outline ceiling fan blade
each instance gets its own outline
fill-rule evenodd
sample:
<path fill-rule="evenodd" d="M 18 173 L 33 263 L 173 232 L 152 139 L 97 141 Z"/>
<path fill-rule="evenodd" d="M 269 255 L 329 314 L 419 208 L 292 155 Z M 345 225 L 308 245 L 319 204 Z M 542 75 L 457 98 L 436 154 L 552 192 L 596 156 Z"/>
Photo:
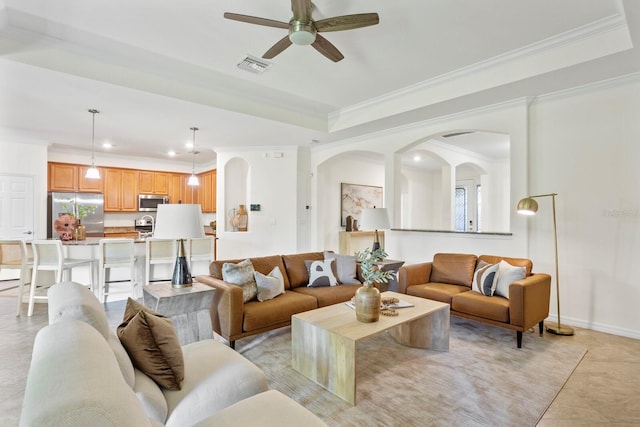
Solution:
<path fill-rule="evenodd" d="M 224 18 L 258 25 L 287 29 L 289 28 L 289 24 L 284 22 L 263 18 L 233 13 L 225 12 L 224 14 Z"/>
<path fill-rule="evenodd" d="M 323 37 L 319 34 L 316 34 L 316 38 L 312 45 L 315 49 L 326 57 L 334 62 L 337 62 L 345 58 L 338 49 L 331 43 L 327 39 Z"/>
<path fill-rule="evenodd" d="M 293 16 L 293 19 L 304 22 L 311 22 L 312 4 L 310 0 L 291 0 Z"/>
<path fill-rule="evenodd" d="M 268 51 L 263 54 L 262 58 L 268 59 L 272 59 L 283 51 L 290 46 L 291 46 L 292 42 L 290 40 L 288 34 L 271 47 Z"/>
<path fill-rule="evenodd" d="M 317 21 L 314 23 L 318 32 L 323 32 L 338 31 L 354 29 L 379 24 L 379 17 L 377 13 L 366 13 L 362 14 L 358 14 L 338 16 Z"/>

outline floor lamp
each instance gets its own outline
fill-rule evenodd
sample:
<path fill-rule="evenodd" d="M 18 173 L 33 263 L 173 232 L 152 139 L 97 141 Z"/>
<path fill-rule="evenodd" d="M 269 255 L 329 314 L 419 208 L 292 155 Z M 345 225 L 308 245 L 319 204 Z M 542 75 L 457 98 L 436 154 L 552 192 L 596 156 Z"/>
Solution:
<path fill-rule="evenodd" d="M 202 221 L 201 205 L 197 204 L 160 204 L 157 209 L 157 214 L 155 224 L 154 238 L 174 239 L 178 240 L 178 251 L 172 279 L 172 287 L 179 288 L 192 286 L 192 279 L 186 259 L 184 248 L 184 239 L 199 238 L 204 237 L 204 227 Z"/>
<path fill-rule="evenodd" d="M 557 325 L 546 324 L 546 331 L 559 335 L 574 335 L 574 329 L 569 326 L 565 326 L 561 325 L 560 312 L 560 301 L 559 278 L 558 258 L 557 237 L 556 212 L 555 198 L 558 193 L 552 193 L 548 194 L 530 196 L 519 201 L 517 207 L 518 214 L 533 215 L 538 211 L 538 205 L 534 198 L 548 197 L 552 197 L 553 219 L 554 242 L 555 258 L 555 273 L 556 281 L 557 303 Z"/>

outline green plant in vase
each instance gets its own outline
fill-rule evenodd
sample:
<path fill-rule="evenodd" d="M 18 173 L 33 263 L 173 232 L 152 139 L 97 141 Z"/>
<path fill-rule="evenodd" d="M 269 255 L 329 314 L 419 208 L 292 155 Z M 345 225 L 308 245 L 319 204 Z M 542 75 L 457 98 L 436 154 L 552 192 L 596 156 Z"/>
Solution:
<path fill-rule="evenodd" d="M 376 264 L 377 261 L 383 259 L 388 255 L 384 250 L 380 248 L 373 251 L 367 247 L 364 251 L 356 253 L 357 258 L 360 263 L 362 275 L 364 282 L 363 286 L 356 291 L 355 300 L 355 307 L 357 320 L 366 323 L 379 321 L 381 307 L 381 298 L 379 290 L 375 287 L 374 283 L 387 283 L 397 275 L 394 271 L 383 271 Z"/>

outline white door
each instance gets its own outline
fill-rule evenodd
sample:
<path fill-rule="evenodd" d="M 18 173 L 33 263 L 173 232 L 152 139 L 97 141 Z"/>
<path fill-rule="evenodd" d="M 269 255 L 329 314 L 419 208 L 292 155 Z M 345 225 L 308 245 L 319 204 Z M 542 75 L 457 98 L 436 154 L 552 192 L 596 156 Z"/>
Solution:
<path fill-rule="evenodd" d="M 0 238 L 7 239 L 11 238 L 32 240 L 34 233 L 34 176 L 29 176 L 7 175 L 0 174 Z"/>

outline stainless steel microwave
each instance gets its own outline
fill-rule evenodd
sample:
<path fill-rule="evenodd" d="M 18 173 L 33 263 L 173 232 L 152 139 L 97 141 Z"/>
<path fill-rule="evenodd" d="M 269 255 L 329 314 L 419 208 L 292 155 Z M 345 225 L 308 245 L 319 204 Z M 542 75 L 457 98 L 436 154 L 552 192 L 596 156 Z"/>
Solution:
<path fill-rule="evenodd" d="M 144 212 L 157 211 L 157 205 L 169 203 L 169 197 L 160 195 L 144 195 L 140 194 L 138 200 L 138 211 Z"/>

